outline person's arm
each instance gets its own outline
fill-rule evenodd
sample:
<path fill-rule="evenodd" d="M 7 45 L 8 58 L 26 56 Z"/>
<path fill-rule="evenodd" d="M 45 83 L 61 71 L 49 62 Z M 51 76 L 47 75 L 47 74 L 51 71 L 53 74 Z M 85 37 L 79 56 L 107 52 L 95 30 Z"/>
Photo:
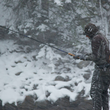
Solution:
<path fill-rule="evenodd" d="M 100 36 L 95 36 L 92 41 L 92 53 L 91 54 L 87 54 L 85 59 L 89 61 L 94 61 L 95 62 L 99 60 L 100 58 L 100 52 L 101 44 L 101 40 Z"/>

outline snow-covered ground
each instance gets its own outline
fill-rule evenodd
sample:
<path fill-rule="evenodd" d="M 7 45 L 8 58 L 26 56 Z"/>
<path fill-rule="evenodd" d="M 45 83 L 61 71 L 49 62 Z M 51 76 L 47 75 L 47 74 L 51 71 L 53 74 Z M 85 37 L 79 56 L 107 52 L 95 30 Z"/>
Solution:
<path fill-rule="evenodd" d="M 67 56 L 63 57 L 60 55 L 54 52 L 50 47 L 41 45 L 40 50 L 37 54 L 36 50 L 30 53 L 21 52 L 20 46 L 18 46 L 14 41 L 8 40 L 4 40 L 6 41 L 0 41 L 0 53 L 1 51 L 0 60 L 0 98 L 2 101 L 3 105 L 8 102 L 9 103 L 13 103 L 14 101 L 16 105 L 18 101 L 23 101 L 27 95 L 32 95 L 37 96 L 37 101 L 46 100 L 48 100 L 54 102 L 59 98 L 64 98 L 62 97 L 68 96 L 70 99 L 70 101 L 73 101 L 81 90 L 85 90 L 84 96 L 89 96 L 89 93 L 91 81 L 91 76 L 87 81 L 83 76 L 83 75 L 88 73 L 87 70 L 93 71 L 93 66 L 88 66 L 82 69 L 80 69 L 71 62 L 75 62 L 74 58 L 73 60 L 72 58 L 70 62 L 67 62 L 68 58 Z M 54 80 L 59 76 L 64 77 L 65 81 L 58 80 Z M 62 64 L 58 65 L 56 64 L 59 62 L 63 62 Z M 64 70 L 69 67 L 69 71 Z M 76 61 L 77 63 L 81 61 Z M 24 50 L 25 52 L 25 47 Z"/>
<path fill-rule="evenodd" d="M 76 66 L 76 65 L 82 61 L 79 60 L 75 61 L 75 60 L 71 58 L 71 56 L 68 57 L 68 55 L 63 57 L 60 55 L 54 52 L 54 51 L 51 47 L 41 45 L 39 53 L 37 50 L 27 53 L 25 52 L 27 47 L 22 48 L 13 41 L 11 40 L 6 40 L 4 41 L 0 41 L 0 98 L 2 101 L 3 106 L 6 102 L 11 103 L 9 104 L 13 103 L 17 104 L 18 101 L 23 101 L 27 95 L 32 95 L 36 97 L 36 101 L 47 100 L 54 102 L 58 99 L 63 97 L 68 96 L 70 100 L 71 101 L 76 100 L 75 99 L 79 93 L 83 90 L 85 91 L 83 95 L 81 95 L 86 97 L 90 100 L 89 93 L 91 82 L 92 74 L 94 67 L 90 65 L 81 69 Z M 0 16 L 1 20 L 0 21 L 0 25 L 11 26 L 13 27 L 14 22 L 11 10 L 7 10 L 2 6 L 2 2 L 0 2 Z M 90 78 L 85 80 L 84 75 L 86 74 L 90 74 Z M 55 0 L 55 3 L 62 5 L 58 0 Z M 65 80 L 59 80 L 57 79 L 59 76 Z M 69 3 L 72 0 L 68 0 Z"/>
<path fill-rule="evenodd" d="M 21 49 L 20 46 L 16 45 L 16 41 L 6 40 L 4 41 L 0 41 L 0 70 L 0 98 L 2 101 L 3 106 L 6 102 L 11 103 L 13 103 L 13 101 L 16 105 L 18 101 L 23 101 L 27 95 L 33 95 L 37 97 L 37 101 L 46 100 L 48 100 L 54 102 L 59 98 L 61 98 L 67 96 L 70 98 L 70 101 L 75 100 L 76 97 L 81 90 L 85 90 L 85 92 L 84 96 L 88 96 L 89 94 L 91 78 L 91 76 L 89 80 L 84 80 L 86 79 L 82 76 L 86 73 L 87 70 L 93 70 L 93 67 L 89 66 L 86 68 L 80 69 L 75 65 L 74 64 L 75 61 L 77 63 L 81 61 L 76 61 L 73 59 L 66 56 L 64 57 L 54 52 L 50 47 L 41 45 L 39 53 L 37 50 L 34 51 L 30 53 L 21 52 L 26 50 L 26 47 L 23 48 L 25 49 Z M 0 16 L 1 20 L 0 21 L 0 25 L 8 26 L 7 25 L 14 27 L 13 26 L 13 22 L 14 20 L 11 21 L 12 14 L 11 10 L 6 10 L 2 5 L 3 2 L 1 2 L 0 7 Z M 59 75 L 60 76 L 66 80 L 64 81 L 56 80 L 56 79 Z M 91 74 L 92 76 L 92 71 Z"/>

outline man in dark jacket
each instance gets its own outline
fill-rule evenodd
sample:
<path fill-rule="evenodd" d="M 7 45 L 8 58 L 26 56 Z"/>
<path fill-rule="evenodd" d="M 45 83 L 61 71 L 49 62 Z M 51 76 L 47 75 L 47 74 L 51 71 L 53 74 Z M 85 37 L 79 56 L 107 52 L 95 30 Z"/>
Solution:
<path fill-rule="evenodd" d="M 90 94 L 93 101 L 93 110 L 101 110 L 102 107 L 103 109 L 104 110 L 109 110 L 109 104 L 108 100 L 109 100 L 108 94 L 108 90 L 110 81 L 110 74 L 109 57 L 109 43 L 107 39 L 100 33 L 99 32 L 98 28 L 93 24 L 89 23 L 85 28 L 84 33 L 86 36 L 87 37 L 90 39 L 91 43 L 92 53 L 88 54 L 87 53 L 85 57 L 79 56 L 75 56 L 76 60 L 78 58 L 84 60 L 93 61 L 95 64 L 95 71 L 94 71 L 92 80 Z"/>

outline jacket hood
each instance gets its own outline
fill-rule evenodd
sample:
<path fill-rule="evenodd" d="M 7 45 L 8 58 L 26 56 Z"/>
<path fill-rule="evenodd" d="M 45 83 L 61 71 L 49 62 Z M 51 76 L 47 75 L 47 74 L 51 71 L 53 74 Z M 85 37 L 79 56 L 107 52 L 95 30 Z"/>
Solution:
<path fill-rule="evenodd" d="M 84 33 L 82 34 L 89 36 L 91 38 L 93 38 L 95 34 L 99 31 L 99 27 L 96 27 L 95 24 L 89 23 L 89 24 L 85 26 Z"/>

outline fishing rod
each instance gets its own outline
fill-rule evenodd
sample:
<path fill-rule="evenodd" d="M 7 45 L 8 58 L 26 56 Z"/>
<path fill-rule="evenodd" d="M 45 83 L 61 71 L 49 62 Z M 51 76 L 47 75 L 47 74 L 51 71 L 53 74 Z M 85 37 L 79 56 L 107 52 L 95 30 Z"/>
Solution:
<path fill-rule="evenodd" d="M 75 56 L 75 55 L 67 52 L 63 50 L 48 44 L 41 41 L 28 36 L 17 31 L 15 31 L 5 27 L 6 26 L 0 26 L 0 28 L 5 29 L 3 30 L 8 30 L 15 33 L 19 34 L 27 38 L 32 40 L 43 44 L 55 49 L 67 54 L 71 56 Z"/>

